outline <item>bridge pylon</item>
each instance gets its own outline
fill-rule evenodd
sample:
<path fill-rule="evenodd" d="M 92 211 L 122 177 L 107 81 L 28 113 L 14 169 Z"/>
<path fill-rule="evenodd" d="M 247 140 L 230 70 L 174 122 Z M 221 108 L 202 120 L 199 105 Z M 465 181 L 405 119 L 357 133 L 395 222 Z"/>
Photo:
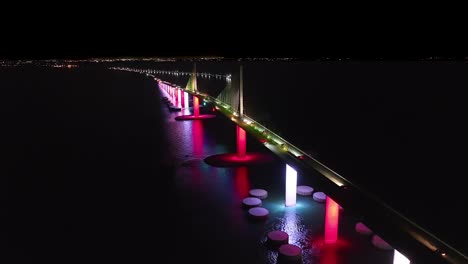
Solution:
<path fill-rule="evenodd" d="M 255 153 L 247 152 L 247 135 L 245 130 L 241 126 L 236 125 L 236 153 L 226 153 L 213 155 L 205 158 L 205 162 L 210 165 L 217 167 L 226 167 L 243 166 L 254 165 L 272 161 L 273 159 L 272 155 L 265 153 Z M 241 65 L 240 68 L 240 78 L 238 95 L 239 95 L 238 99 L 239 101 L 234 104 L 239 108 L 234 108 L 236 109 L 239 117 L 242 118 L 244 114 L 243 99 L 243 70 Z"/>
<path fill-rule="evenodd" d="M 196 95 L 198 92 L 197 85 L 196 68 L 196 64 L 194 63 L 193 71 L 185 89 L 191 92 L 192 92 L 193 109 L 193 114 L 189 115 L 182 115 L 175 117 L 175 120 L 180 121 L 190 120 L 207 119 L 213 118 L 217 115 L 209 114 L 200 114 L 200 98 Z M 187 98 L 184 101 L 184 108 L 189 108 L 188 105 L 188 97 L 189 93 L 185 92 L 183 97 Z"/>

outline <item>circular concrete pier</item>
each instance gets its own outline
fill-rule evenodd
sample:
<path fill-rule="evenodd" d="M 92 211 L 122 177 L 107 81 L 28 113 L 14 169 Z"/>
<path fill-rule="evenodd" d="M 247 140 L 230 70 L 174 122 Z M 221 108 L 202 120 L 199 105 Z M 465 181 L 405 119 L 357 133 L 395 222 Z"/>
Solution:
<path fill-rule="evenodd" d="M 284 244 L 288 244 L 289 240 L 289 236 L 286 232 L 278 230 L 274 230 L 276 231 L 272 231 L 267 234 L 267 240 L 269 244 L 275 246 L 279 246 Z"/>
<path fill-rule="evenodd" d="M 387 250 L 391 250 L 394 248 L 385 241 L 377 235 L 373 235 L 372 238 L 372 244 L 376 247 L 380 249 Z"/>
<path fill-rule="evenodd" d="M 194 120 L 204 119 L 208 119 L 216 117 L 216 115 L 208 114 L 201 114 L 197 116 L 191 115 L 183 115 L 175 117 L 175 120 L 179 121 Z"/>
<path fill-rule="evenodd" d="M 312 195 L 314 189 L 312 187 L 303 185 L 301 186 L 297 186 L 297 194 L 300 195 L 307 196 Z"/>
<path fill-rule="evenodd" d="M 249 197 L 244 199 L 243 200 L 243 206 L 249 208 L 260 206 L 262 205 L 262 201 L 258 198 L 254 197 Z"/>
<path fill-rule="evenodd" d="M 297 262 L 301 261 L 302 257 L 302 249 L 299 247 L 295 245 L 289 244 L 285 244 L 280 246 L 278 251 L 279 255 L 278 256 L 278 261 L 287 262 Z"/>
<path fill-rule="evenodd" d="M 249 209 L 248 213 L 253 219 L 260 220 L 266 219 L 269 213 L 269 212 L 266 208 L 260 207 L 256 207 Z"/>
<path fill-rule="evenodd" d="M 204 159 L 205 162 L 210 165 L 216 167 L 226 167 L 245 166 L 263 164 L 268 162 L 272 162 L 274 159 L 272 155 L 264 153 L 247 153 L 245 157 L 239 158 L 236 153 L 225 153 L 223 154 L 218 154 L 210 156 Z"/>
<path fill-rule="evenodd" d="M 321 192 L 317 192 L 313 194 L 313 199 L 318 202 L 323 203 L 326 201 L 326 197 L 325 193 Z"/>
<path fill-rule="evenodd" d="M 356 222 L 355 228 L 356 232 L 360 234 L 367 235 L 371 235 L 373 233 L 372 230 L 370 230 L 367 226 L 360 222 L 358 222 L 357 224 Z"/>
<path fill-rule="evenodd" d="M 262 189 L 253 189 L 249 191 L 249 195 L 253 197 L 260 198 L 258 199 L 263 199 L 267 198 L 268 194 L 268 192 L 266 190 Z"/>

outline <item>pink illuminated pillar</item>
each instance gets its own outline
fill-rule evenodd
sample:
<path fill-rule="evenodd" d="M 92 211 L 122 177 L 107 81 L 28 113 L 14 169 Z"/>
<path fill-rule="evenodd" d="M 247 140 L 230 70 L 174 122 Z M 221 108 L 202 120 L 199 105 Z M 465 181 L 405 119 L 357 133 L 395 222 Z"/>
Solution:
<path fill-rule="evenodd" d="M 339 206 L 337 203 L 327 196 L 326 201 L 325 223 L 325 242 L 326 244 L 335 243 L 337 240 L 338 232 L 339 210 Z"/>
<path fill-rule="evenodd" d="M 198 117 L 199 115 L 199 98 L 195 96 L 193 96 L 193 102 L 194 116 Z"/>
<path fill-rule="evenodd" d="M 177 107 L 181 108 L 181 100 L 182 102 L 181 97 L 181 90 L 179 89 L 177 89 Z"/>
<path fill-rule="evenodd" d="M 181 108 L 185 108 L 185 98 L 184 100 L 185 96 L 185 92 L 181 91 Z"/>
<path fill-rule="evenodd" d="M 238 158 L 245 158 L 246 154 L 246 132 L 240 126 L 236 126 L 237 134 L 237 154 Z"/>

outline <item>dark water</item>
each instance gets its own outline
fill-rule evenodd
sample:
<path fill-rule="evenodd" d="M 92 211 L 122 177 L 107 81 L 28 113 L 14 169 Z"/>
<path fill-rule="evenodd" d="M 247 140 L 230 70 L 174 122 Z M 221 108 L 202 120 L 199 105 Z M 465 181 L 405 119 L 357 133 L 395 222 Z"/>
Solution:
<path fill-rule="evenodd" d="M 289 62 L 244 62 L 244 91 L 246 112 L 302 149 L 306 150 L 343 176 L 362 186 L 411 219 L 434 234 L 467 254 L 468 218 L 464 215 L 467 202 L 463 181 L 467 176 L 465 165 L 468 133 L 465 123 L 468 118 L 468 99 L 465 92 L 468 85 L 468 64 L 460 62 L 335 62 L 323 63 L 304 61 Z M 219 62 L 197 62 L 197 72 L 228 73 L 236 74 L 240 63 L 235 61 Z M 218 80 L 199 78 L 199 89 L 215 96 L 226 84 Z M 133 66 L 157 69 L 191 71 L 192 63 L 162 63 Z M 185 86 L 188 77 L 181 78 L 163 74 L 160 78 Z"/>
<path fill-rule="evenodd" d="M 170 218 L 172 212 L 167 203 L 157 202 L 169 200 L 164 194 L 170 186 L 164 182 L 170 170 L 161 165 L 167 148 L 159 104 L 152 97 L 152 83 L 130 76 L 121 76 L 117 73 L 85 71 L 65 72 L 58 70 L 32 69 L 1 69 L 2 104 L 2 151 L 5 157 L 2 178 L 7 177 L 7 221 L 2 224 L 2 240 L 7 238 L 7 244 L 1 249 L 9 249 L 1 255 L 5 263 L 74 263 L 154 260 L 160 252 L 156 245 L 161 228 L 172 225 Z M 157 218 L 155 210 L 169 217 Z M 140 89 L 128 89 L 135 86 Z"/>

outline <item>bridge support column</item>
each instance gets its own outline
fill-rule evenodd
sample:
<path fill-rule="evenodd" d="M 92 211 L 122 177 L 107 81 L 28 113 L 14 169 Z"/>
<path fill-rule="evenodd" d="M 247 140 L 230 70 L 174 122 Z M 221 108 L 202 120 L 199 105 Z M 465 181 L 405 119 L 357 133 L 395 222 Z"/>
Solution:
<path fill-rule="evenodd" d="M 324 234 L 325 239 L 324 240 L 325 244 L 331 244 L 336 242 L 338 237 L 339 212 L 339 205 L 334 201 L 327 195 L 326 199 L 325 224 L 325 236 Z"/>
<path fill-rule="evenodd" d="M 285 206 L 289 207 L 291 206 L 295 206 L 296 204 L 296 200 L 297 180 L 297 171 L 287 164 L 286 165 L 286 184 L 285 192 L 286 190 L 285 197 Z"/>
<path fill-rule="evenodd" d="M 184 92 L 184 108 L 188 108 L 187 109 L 189 108 L 189 96 L 187 92 Z"/>
<path fill-rule="evenodd" d="M 245 130 L 240 127 L 241 126 L 236 126 L 237 134 L 237 157 L 240 158 L 245 158 L 246 156 L 246 134 Z"/>
<path fill-rule="evenodd" d="M 190 112 L 189 107 L 189 93 L 185 92 L 184 91 L 183 102 L 185 110 L 183 111 L 188 115 L 183 115 L 177 116 L 176 115 L 175 120 L 181 121 L 188 120 L 209 119 L 217 116 L 213 114 L 200 114 L 200 108 L 199 110 L 200 104 L 200 100 L 199 96 L 193 95 L 193 114 L 191 115 L 188 113 Z M 182 101 L 182 98 L 178 100 Z"/>
<path fill-rule="evenodd" d="M 193 107 L 194 117 L 198 117 L 199 115 L 199 98 L 195 96 L 193 96 Z"/>
<path fill-rule="evenodd" d="M 399 251 L 395 250 L 394 251 L 393 264 L 410 264 L 410 260 L 407 258 L 402 254 Z"/>
<path fill-rule="evenodd" d="M 173 87 L 171 87 L 171 92 L 173 104 L 176 105 L 176 97 L 175 88 Z"/>
<path fill-rule="evenodd" d="M 181 90 L 179 89 L 177 89 L 177 107 L 181 108 L 182 106 Z"/>

